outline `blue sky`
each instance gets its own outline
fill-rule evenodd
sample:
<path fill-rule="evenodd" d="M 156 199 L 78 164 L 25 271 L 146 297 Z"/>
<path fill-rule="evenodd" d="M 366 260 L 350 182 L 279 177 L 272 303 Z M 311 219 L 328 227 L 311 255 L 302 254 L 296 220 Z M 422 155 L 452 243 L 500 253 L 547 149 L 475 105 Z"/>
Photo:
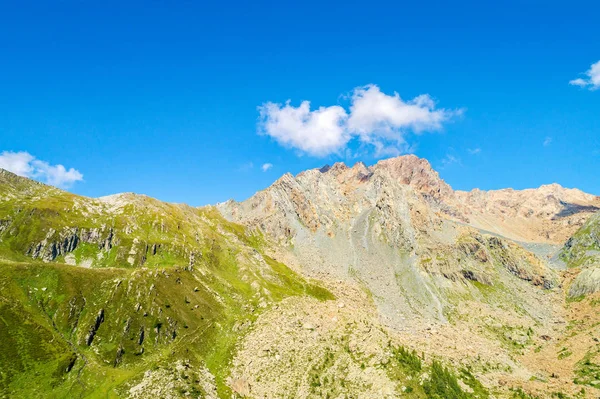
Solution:
<path fill-rule="evenodd" d="M 597 16 L 600 12 L 599 2 L 465 2 L 311 2 L 137 2 L 0 2 L 0 150 L 4 163 L 30 176 L 64 186 L 81 195 L 98 196 L 127 191 L 147 194 L 163 200 L 201 205 L 234 198 L 242 200 L 284 174 L 339 161 L 372 163 L 391 154 L 409 151 L 428 159 L 454 189 L 526 188 L 554 182 L 600 195 L 600 90 L 594 90 L 592 65 L 600 60 Z M 380 94 L 373 102 L 357 102 L 369 94 Z M 308 113 L 301 110 L 301 101 L 311 101 Z M 323 119 L 313 112 L 323 106 Z M 288 99 L 290 113 L 282 114 Z"/>

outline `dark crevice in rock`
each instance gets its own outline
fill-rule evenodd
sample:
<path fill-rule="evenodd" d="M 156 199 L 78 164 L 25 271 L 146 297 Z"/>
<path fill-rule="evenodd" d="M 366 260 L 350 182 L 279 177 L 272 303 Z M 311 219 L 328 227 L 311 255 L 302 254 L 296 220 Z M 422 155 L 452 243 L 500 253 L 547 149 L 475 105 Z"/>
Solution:
<path fill-rule="evenodd" d="M 143 325 L 140 329 L 140 331 L 138 341 L 138 345 L 142 345 L 144 341 L 145 335 L 145 331 Z"/>
<path fill-rule="evenodd" d="M 77 359 L 77 355 L 75 354 L 74 354 L 69 361 L 69 362 L 66 368 L 66 373 L 69 373 L 73 368 L 75 364 Z"/>
<path fill-rule="evenodd" d="M 95 320 L 95 324 L 91 327 L 86 339 L 86 343 L 89 347 L 91 345 L 96 334 L 96 333 L 100 326 L 104 321 L 104 309 L 100 309 L 100 310 Z"/>

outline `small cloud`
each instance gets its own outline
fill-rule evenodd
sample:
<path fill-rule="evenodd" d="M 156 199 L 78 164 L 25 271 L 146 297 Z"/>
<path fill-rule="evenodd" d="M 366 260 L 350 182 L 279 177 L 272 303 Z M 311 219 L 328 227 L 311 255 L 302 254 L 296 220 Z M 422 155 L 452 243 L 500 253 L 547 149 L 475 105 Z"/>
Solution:
<path fill-rule="evenodd" d="M 584 87 L 588 85 L 588 82 L 585 80 L 581 78 L 579 78 L 569 81 L 569 84 L 581 87 Z"/>
<path fill-rule="evenodd" d="M 472 155 L 475 155 L 481 153 L 481 149 L 479 147 L 477 148 L 471 149 L 467 149 L 468 153 Z"/>
<path fill-rule="evenodd" d="M 552 142 L 553 141 L 552 137 L 547 136 L 547 138 L 546 136 L 543 142 L 543 146 L 545 147 L 549 146 Z"/>
<path fill-rule="evenodd" d="M 590 69 L 584 73 L 586 76 L 586 78 L 577 78 L 570 81 L 569 84 L 577 86 L 584 88 L 588 88 L 590 90 L 595 90 L 600 88 L 600 60 L 590 66 Z"/>
<path fill-rule="evenodd" d="M 441 169 L 443 169 L 451 165 L 456 164 L 461 164 L 461 160 L 453 155 L 449 154 L 447 154 L 441 161 Z"/>
<path fill-rule="evenodd" d="M 374 149 L 375 156 L 394 155 L 409 152 L 413 147 L 406 142 L 406 137 L 409 132 L 419 134 L 428 131 L 440 130 L 445 123 L 462 114 L 464 110 L 448 110 L 436 107 L 434 100 L 427 94 L 420 95 L 411 100 L 403 100 L 397 92 L 392 95 L 384 94 L 377 85 L 369 85 L 355 88 L 349 97 L 350 105 L 348 109 L 335 105 L 311 110 L 310 101 L 304 101 L 297 107 L 292 106 L 289 99 L 284 105 L 268 102 L 259 107 L 260 116 L 258 126 L 258 133 L 270 136 L 283 146 L 297 149 L 304 153 L 314 156 L 326 156 L 332 154 L 343 154 L 351 140 L 356 139 L 361 145 Z"/>
<path fill-rule="evenodd" d="M 264 164 L 263 164 L 261 168 L 263 172 L 265 172 L 272 168 L 273 166 L 274 165 L 270 163 L 266 163 Z"/>
<path fill-rule="evenodd" d="M 73 168 L 66 169 L 62 164 L 50 165 L 48 162 L 37 159 L 32 155 L 27 152 L 15 152 L 5 151 L 0 154 L 0 167 L 21 176 L 43 181 L 48 184 L 63 188 L 67 188 L 76 182 L 83 180 L 83 175 L 77 170 Z"/>

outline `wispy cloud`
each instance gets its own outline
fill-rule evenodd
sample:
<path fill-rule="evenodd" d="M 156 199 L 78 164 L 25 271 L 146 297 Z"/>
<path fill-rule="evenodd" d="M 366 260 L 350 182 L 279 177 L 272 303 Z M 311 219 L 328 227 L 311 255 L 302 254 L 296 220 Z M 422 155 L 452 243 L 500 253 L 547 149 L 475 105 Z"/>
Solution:
<path fill-rule="evenodd" d="M 456 164 L 461 164 L 461 159 L 451 154 L 446 154 L 446 155 L 441 161 L 441 169 L 443 169 L 451 165 Z"/>
<path fill-rule="evenodd" d="M 552 142 L 553 141 L 552 137 L 547 136 L 547 138 L 546 136 L 543 142 L 543 146 L 545 147 L 549 146 Z"/>
<path fill-rule="evenodd" d="M 297 107 L 292 106 L 289 99 L 284 105 L 268 102 L 259 107 L 260 117 L 257 132 L 270 136 L 283 146 L 297 149 L 304 153 L 315 156 L 324 156 L 334 153 L 342 154 L 350 141 L 356 138 L 361 144 L 371 146 L 376 155 L 388 155 L 406 152 L 412 147 L 406 142 L 406 133 L 411 132 L 418 134 L 423 132 L 440 130 L 444 124 L 463 112 L 462 110 L 439 109 L 429 95 L 421 95 L 405 102 L 397 93 L 390 95 L 384 94 L 376 84 L 355 88 L 350 96 L 350 105 L 348 110 L 338 105 L 323 107 L 311 110 L 310 101 L 304 101 Z"/>
<path fill-rule="evenodd" d="M 577 78 L 570 81 L 569 84 L 577 86 L 591 90 L 595 90 L 600 88 L 600 60 L 590 66 L 589 70 L 584 73 L 585 78 Z"/>
<path fill-rule="evenodd" d="M 467 149 L 467 152 L 472 155 L 475 155 L 481 153 L 481 150 L 478 146 L 477 148 L 469 149 L 471 148 Z"/>
<path fill-rule="evenodd" d="M 17 152 L 5 151 L 0 154 L 0 168 L 10 171 L 20 176 L 26 177 L 42 181 L 51 185 L 63 188 L 67 188 L 76 182 L 83 180 L 83 175 L 77 170 L 73 168 L 66 169 L 62 164 L 51 165 L 47 162 L 38 159 L 27 152 Z"/>
<path fill-rule="evenodd" d="M 273 166 L 274 165 L 270 163 L 266 163 L 261 166 L 262 171 L 265 172 L 272 168 Z"/>
<path fill-rule="evenodd" d="M 243 172 L 248 171 L 254 168 L 254 163 L 250 161 L 243 164 L 238 168 L 238 171 Z"/>

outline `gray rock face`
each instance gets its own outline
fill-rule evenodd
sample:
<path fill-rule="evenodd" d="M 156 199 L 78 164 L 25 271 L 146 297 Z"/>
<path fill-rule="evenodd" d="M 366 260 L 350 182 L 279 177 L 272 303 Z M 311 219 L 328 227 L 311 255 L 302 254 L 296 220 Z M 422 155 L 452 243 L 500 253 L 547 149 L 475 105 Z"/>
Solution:
<path fill-rule="evenodd" d="M 583 267 L 592 266 L 600 263 L 600 212 L 590 218 L 565 244 L 560 253 L 560 258 L 567 263 L 568 267 Z"/>
<path fill-rule="evenodd" d="M 594 293 L 600 291 L 600 265 L 584 269 L 575 279 L 571 285 L 569 289 L 569 297 L 577 297 Z"/>
<path fill-rule="evenodd" d="M 80 229 L 76 227 L 74 228 L 68 228 L 59 233 L 52 229 L 48 232 L 45 239 L 29 248 L 26 255 L 48 262 L 54 260 L 59 256 L 67 254 L 75 250 L 80 243 L 88 243 L 98 245 L 99 249 L 110 250 L 113 244 L 114 233 L 112 228 L 106 228 Z"/>
<path fill-rule="evenodd" d="M 4 219 L 6 220 L 0 220 L 0 235 L 6 230 L 7 230 L 10 225 L 11 221 L 8 219 Z"/>

